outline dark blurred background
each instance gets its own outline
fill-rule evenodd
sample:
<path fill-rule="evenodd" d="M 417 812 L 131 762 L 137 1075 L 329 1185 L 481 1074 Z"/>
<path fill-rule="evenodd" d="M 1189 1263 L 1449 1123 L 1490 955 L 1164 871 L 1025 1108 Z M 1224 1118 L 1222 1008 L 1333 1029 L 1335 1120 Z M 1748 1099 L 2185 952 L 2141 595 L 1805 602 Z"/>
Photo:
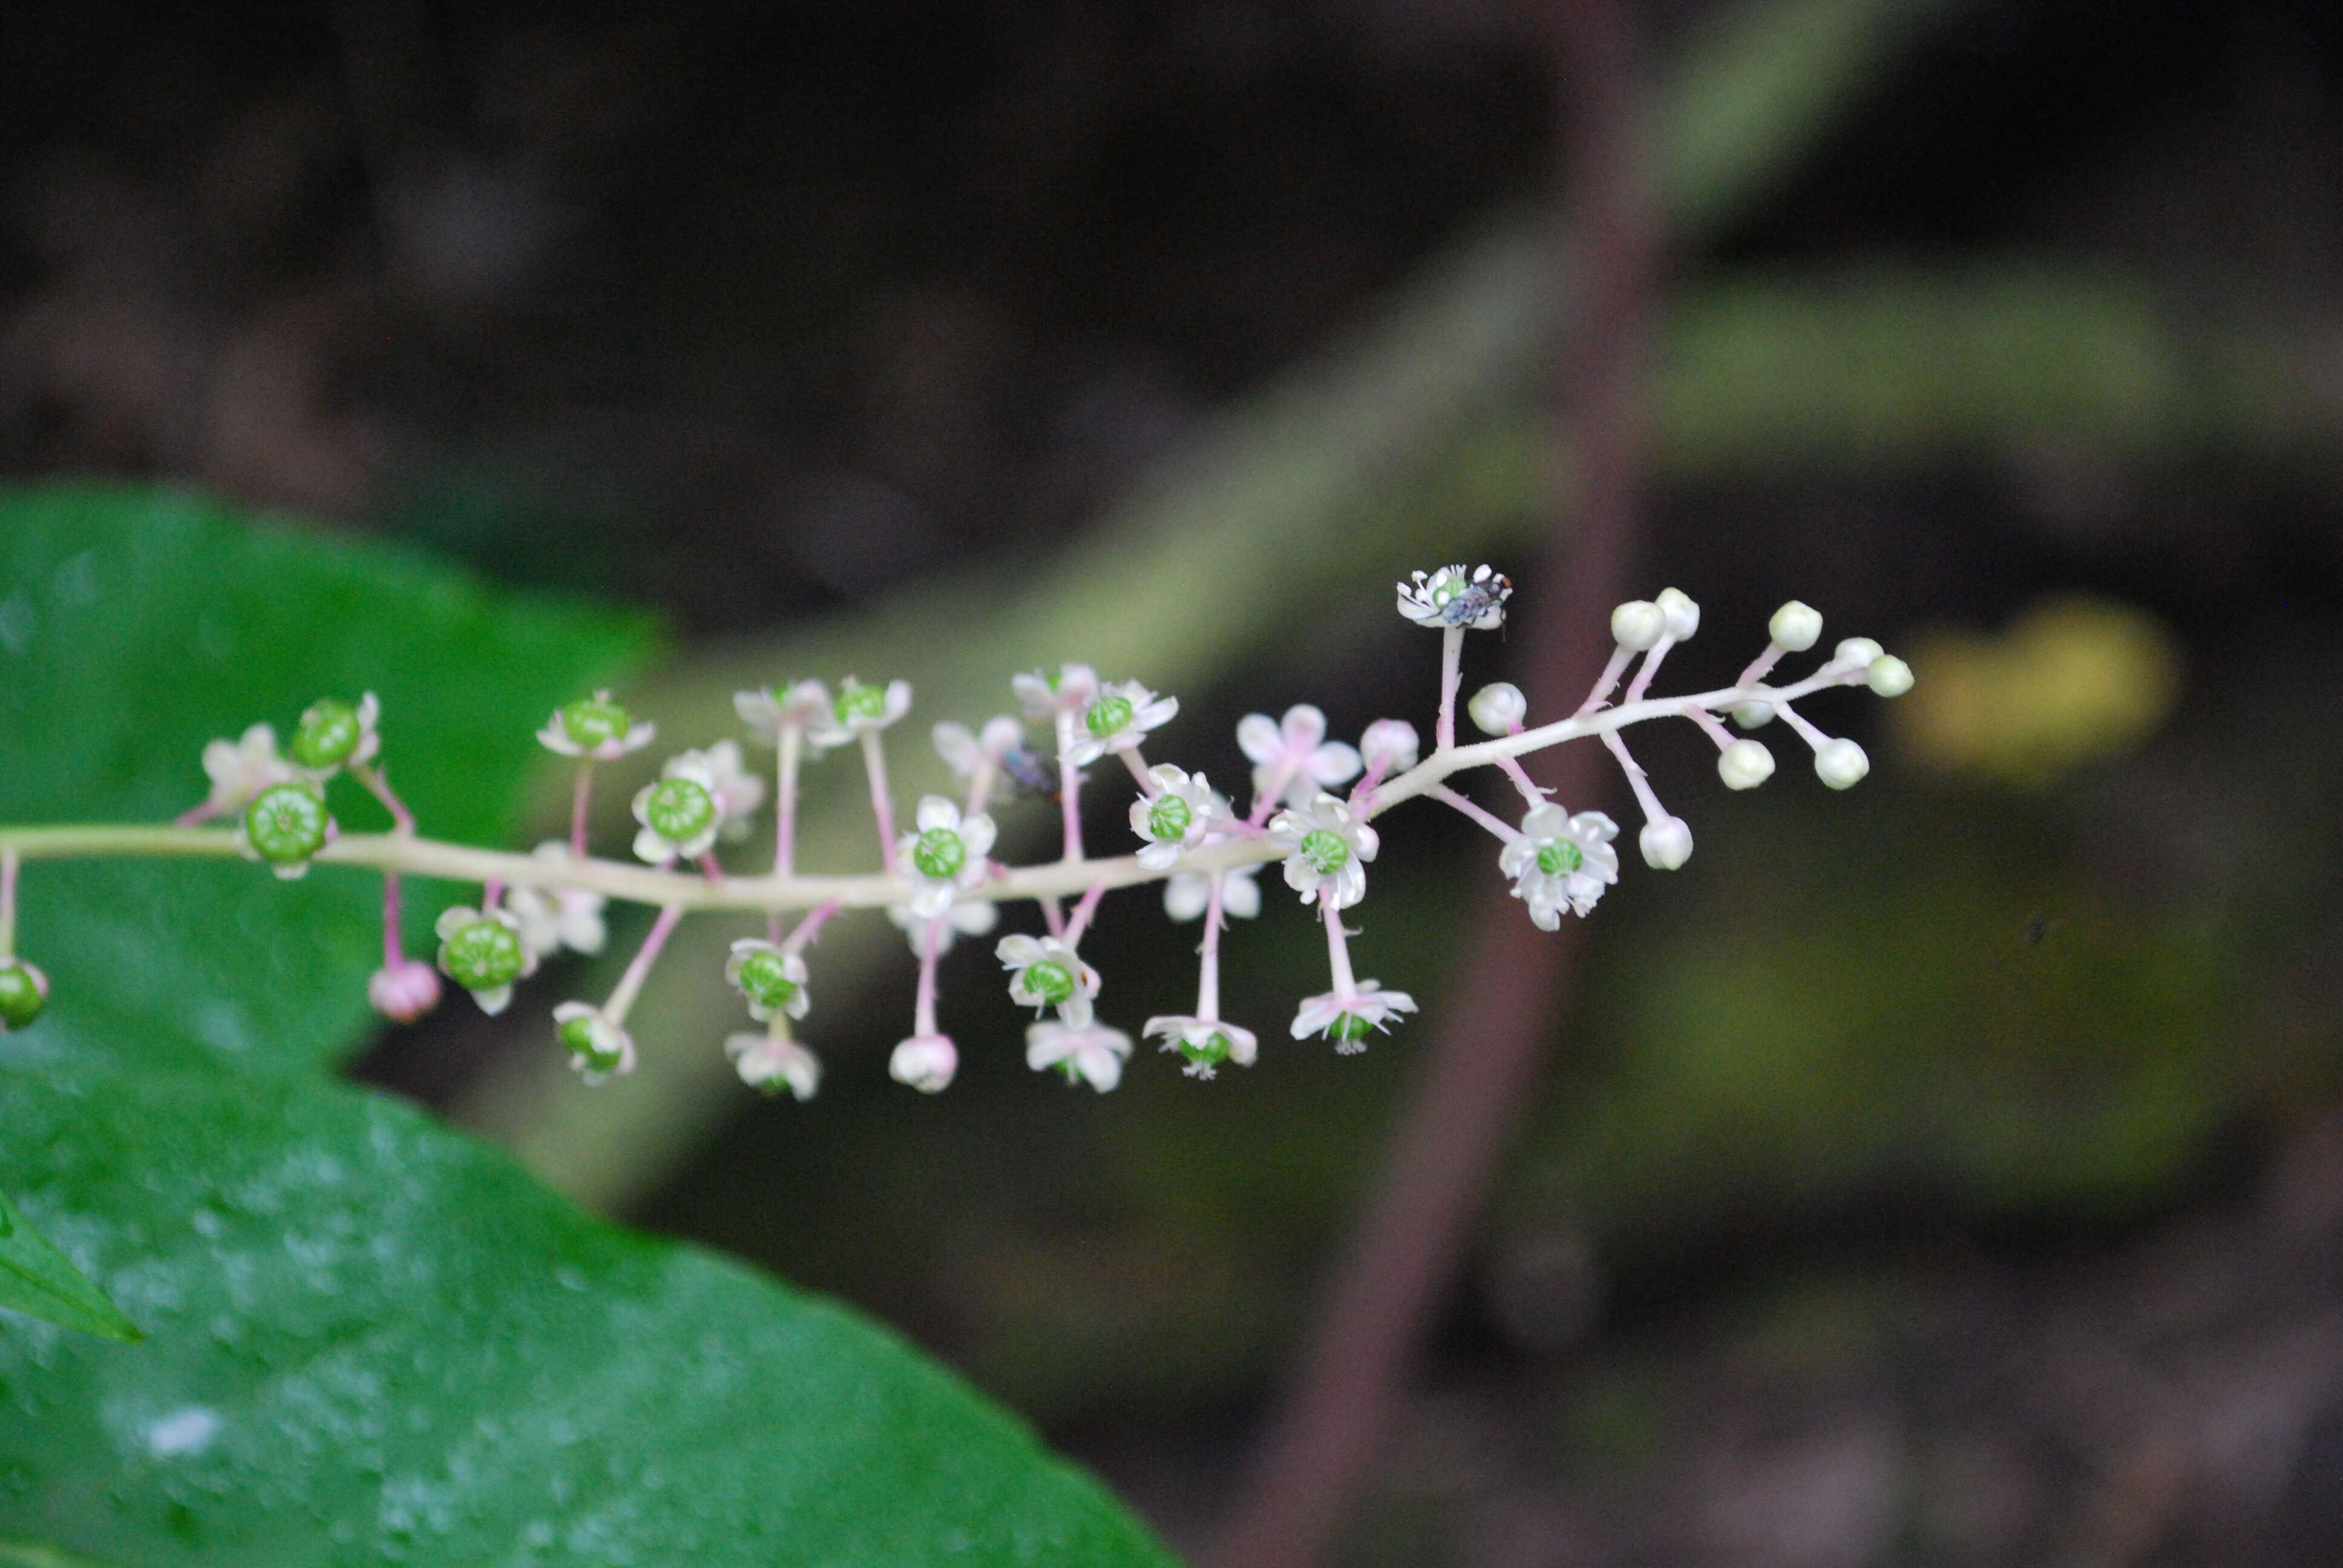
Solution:
<path fill-rule="evenodd" d="M 1696 734 L 1638 742 L 1701 852 L 1673 878 L 1632 864 L 1598 913 L 1536 1096 L 1338 1548 L 1350 1563 L 2207 1564 L 2343 1562 L 2343 1091 L 2334 712 L 2343 645 L 2343 12 L 2328 4 L 1671 2 L 1635 10 L 1663 158 L 1765 166 L 1691 217 L 1668 177 L 1634 593 L 1680 585 L 1707 613 L 1662 688 L 1729 680 L 1789 596 L 1909 657 L 1920 685 L 1896 707 L 1844 697 L 1814 715 L 1870 747 L 1873 778 L 1845 798 L 1817 788 L 1786 736 L 1766 790 L 1726 796 Z M 674 633 L 659 693 L 716 713 L 734 672 L 830 648 L 896 601 L 998 573 L 1023 582 L 1212 487 L 1232 443 L 1295 441 L 1295 409 L 1375 406 L 1410 302 L 1474 297 L 1493 236 L 1571 206 L 1556 174 L 1576 112 L 1551 31 L 1529 0 L 447 6 L 407 0 L 151 9 L 84 0 L 0 13 L 0 473 L 148 475 L 460 558 L 489 578 L 654 606 Z M 672 1089 L 680 1136 L 561 1144 L 576 1082 L 498 1073 L 546 1052 L 534 1026 L 453 1008 L 378 1049 L 367 1073 L 492 1131 L 585 1199 L 742 1254 L 897 1323 L 1099 1469 L 1179 1546 L 1202 1552 L 1240 1502 L 1260 1432 L 1433 1030 L 1412 1026 L 1356 1060 L 1282 1039 L 1291 1000 L 1321 984 L 1316 938 L 1282 893 L 1232 942 L 1230 1008 L 1263 1036 L 1262 1064 L 1201 1086 L 1145 1058 L 1103 1099 L 1028 1072 L 980 943 L 947 968 L 963 1079 L 933 1102 L 884 1081 L 909 973 L 893 937 L 810 1020 L 830 1076 L 813 1103 L 762 1102 L 717 1075 Z M 1236 717 L 1314 699 L 1346 736 L 1386 711 L 1429 724 L 1430 645 L 1383 610 L 1391 577 L 1485 547 L 1520 576 L 1542 528 L 1534 391 L 1513 367 L 1415 448 L 1373 454 L 1381 555 L 1266 509 L 1224 518 L 1293 589 L 1275 619 L 1189 648 L 1166 756 L 1234 779 Z M 1386 837 L 1362 962 L 1441 1013 L 1471 908 L 1497 886 L 1477 830 L 1419 806 Z M 1193 960 L 1143 894 L 1109 900 L 1097 950 L 1121 1023 L 1183 1005 Z M 1768 15 L 1775 80 L 1840 85 L 1725 132 L 1685 60 L 1732 61 Z"/>

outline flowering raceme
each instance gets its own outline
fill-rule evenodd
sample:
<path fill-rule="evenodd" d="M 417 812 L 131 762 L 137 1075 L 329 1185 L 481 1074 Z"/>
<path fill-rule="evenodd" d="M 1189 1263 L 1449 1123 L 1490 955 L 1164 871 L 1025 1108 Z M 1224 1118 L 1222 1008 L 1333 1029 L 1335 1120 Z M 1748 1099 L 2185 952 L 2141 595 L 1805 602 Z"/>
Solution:
<path fill-rule="evenodd" d="M 849 910 L 882 910 L 903 933 L 917 966 L 910 1030 L 890 1057 L 890 1076 L 922 1092 L 940 1092 L 957 1076 L 960 1049 L 941 1025 L 940 961 L 960 938 L 990 935 L 1005 905 L 1029 907 L 1041 930 L 1013 930 L 993 945 L 1011 1005 L 1036 1010 L 1025 1030 L 1027 1065 L 1104 1093 L 1132 1067 L 1132 1035 L 1101 1017 L 1107 981 L 1081 948 L 1110 890 L 1158 880 L 1169 919 L 1202 924 L 1192 1010 L 1151 1015 L 1140 1029 L 1200 1081 L 1260 1060 L 1259 1035 L 1222 1014 L 1219 970 L 1230 922 L 1262 913 L 1262 868 L 1272 862 L 1327 942 L 1328 990 L 1300 1000 L 1285 1031 L 1353 1055 L 1416 1010 L 1409 992 L 1355 978 L 1350 948 L 1393 809 L 1423 799 L 1454 809 L 1498 839 L 1497 869 L 1538 929 L 1591 917 L 1621 874 L 1618 823 L 1602 810 L 1570 810 L 1531 779 L 1522 760 L 1561 743 L 1593 739 L 1614 756 L 1641 818 L 1635 844 L 1646 867 L 1674 870 L 1694 852 L 1690 825 L 1665 807 L 1625 742 L 1635 724 L 1687 719 L 1716 744 L 1718 778 L 1734 791 L 1761 787 L 1775 773 L 1775 751 L 1754 733 L 1775 723 L 1805 746 L 1823 785 L 1845 789 L 1869 772 L 1860 744 L 1820 730 L 1797 707 L 1813 694 L 1856 685 L 1890 699 L 1910 689 L 1912 670 L 1866 638 L 1846 638 L 1805 678 L 1775 684 L 1774 667 L 1820 644 L 1823 618 L 1795 600 L 1774 614 L 1765 647 L 1730 687 L 1683 697 L 1649 695 L 1668 653 L 1701 630 L 1701 607 L 1674 588 L 1613 610 L 1613 657 L 1577 709 L 1541 720 L 1516 686 L 1484 684 L 1464 706 L 1483 740 L 1460 745 L 1456 727 L 1464 638 L 1503 628 L 1514 586 L 1489 566 L 1418 570 L 1395 587 L 1398 613 L 1442 638 L 1432 747 L 1408 719 L 1378 718 L 1352 743 L 1330 737 L 1325 712 L 1308 702 L 1241 719 L 1234 737 L 1252 787 L 1243 817 L 1198 770 L 1143 755 L 1176 729 L 1178 698 L 1074 661 L 1011 678 L 1015 714 L 933 724 L 930 737 L 958 795 L 926 794 L 898 832 L 888 733 L 914 706 L 910 683 L 789 678 L 734 697 L 748 739 L 771 754 L 769 775 L 730 737 L 673 754 L 632 798 L 634 866 L 590 856 L 588 807 L 598 768 L 644 749 L 657 732 L 601 690 L 560 707 L 536 736 L 574 769 L 569 836 L 518 856 L 426 840 L 382 769 L 397 725 L 375 697 L 322 698 L 299 716 L 285 750 L 266 722 L 204 748 L 205 799 L 172 826 L 90 849 L 55 831 L 20 842 L 0 828 L 0 1030 L 32 1027 L 51 1000 L 45 974 L 15 952 L 16 866 L 29 853 L 240 853 L 288 878 L 319 866 L 369 866 L 384 875 L 384 960 L 367 990 L 379 1013 L 404 1023 L 439 1004 L 442 975 L 496 1013 L 546 959 L 604 947 L 609 899 L 653 905 L 654 922 L 608 998 L 554 1006 L 552 1034 L 588 1085 L 624 1078 L 639 1060 L 628 1017 L 675 926 L 695 910 L 758 910 L 767 931 L 731 942 L 722 973 L 755 1026 L 719 1041 L 745 1084 L 805 1100 L 820 1085 L 821 1061 L 792 1031 L 814 1017 L 811 949 L 827 922 Z M 877 870 L 809 878 L 797 869 L 795 829 L 804 768 L 840 749 L 859 752 L 873 819 Z M 424 871 L 479 885 L 479 898 L 437 917 L 436 965 L 401 950 L 400 878 Z M 1061 838 L 1053 856 L 1021 867 L 996 862 L 994 811 L 1035 809 L 1053 802 Z M 1094 859 L 1080 808 L 1084 790 L 1113 794 L 1134 852 Z M 391 813 L 389 833 L 344 833 L 328 791 L 356 787 Z M 1453 774 L 1487 768 L 1521 799 L 1512 819 L 1449 788 Z M 771 873 L 725 868 L 718 851 L 755 833 L 770 799 Z"/>

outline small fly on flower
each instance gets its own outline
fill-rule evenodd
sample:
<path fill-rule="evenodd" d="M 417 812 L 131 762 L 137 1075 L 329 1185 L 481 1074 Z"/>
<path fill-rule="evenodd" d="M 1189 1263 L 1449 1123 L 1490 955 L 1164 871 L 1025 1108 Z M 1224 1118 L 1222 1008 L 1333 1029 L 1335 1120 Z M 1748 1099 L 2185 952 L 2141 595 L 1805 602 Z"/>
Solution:
<path fill-rule="evenodd" d="M 1060 792 L 1058 781 L 1052 771 L 1038 753 L 1027 747 L 1018 746 L 1006 750 L 1001 758 L 1001 769 L 1015 784 L 1019 793 L 1058 799 Z"/>
<path fill-rule="evenodd" d="M 1509 578 L 1502 574 L 1492 574 L 1485 578 L 1473 581 L 1449 599 L 1441 610 L 1441 621 L 1447 626 L 1468 626 L 1500 606 L 1510 597 L 1513 588 Z"/>

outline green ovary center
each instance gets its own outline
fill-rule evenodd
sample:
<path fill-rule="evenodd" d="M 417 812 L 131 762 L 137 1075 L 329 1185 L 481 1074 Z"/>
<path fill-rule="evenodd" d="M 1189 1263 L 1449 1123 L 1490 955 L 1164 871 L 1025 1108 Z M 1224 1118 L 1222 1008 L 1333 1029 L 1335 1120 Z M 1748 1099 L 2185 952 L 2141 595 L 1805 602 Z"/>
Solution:
<path fill-rule="evenodd" d="M 1351 856 L 1350 847 L 1339 834 L 1321 829 L 1311 830 L 1302 840 L 1298 849 L 1304 859 L 1322 875 L 1333 875 L 1347 864 Z"/>
<path fill-rule="evenodd" d="M 1189 1061 L 1201 1065 L 1214 1065 L 1228 1060 L 1232 1049 L 1230 1040 L 1224 1033 L 1215 1032 L 1199 1045 L 1182 1038 L 1178 1046 L 1179 1051 Z"/>
<path fill-rule="evenodd" d="M 247 809 L 246 819 L 246 836 L 261 855 L 274 861 L 285 862 L 306 859 L 322 848 L 326 834 L 326 813 L 323 805 L 311 792 L 296 784 L 274 785 L 255 798 Z"/>
<path fill-rule="evenodd" d="M 924 876 L 940 879 L 950 878 L 960 871 L 966 860 L 966 849 L 960 836 L 949 829 L 936 829 L 921 833 L 911 856 L 916 869 Z"/>
<path fill-rule="evenodd" d="M 590 699 L 579 699 L 564 707 L 561 718 L 562 729 L 572 742 L 583 748 L 590 749 L 621 738 L 628 728 L 629 717 L 624 709 L 615 704 Z"/>
<path fill-rule="evenodd" d="M 1365 1017 L 1345 1011 L 1336 1017 L 1328 1031 L 1332 1039 L 1347 1042 L 1361 1040 L 1373 1032 L 1373 1026 Z"/>
<path fill-rule="evenodd" d="M 344 704 L 328 700 L 317 703 L 303 716 L 290 747 L 295 760 L 303 767 L 321 769 L 336 765 L 353 753 L 361 735 L 355 712 Z"/>
<path fill-rule="evenodd" d="M 787 975 L 783 959 L 771 953 L 757 952 L 747 958 L 739 970 L 739 982 L 745 995 L 762 1005 L 773 1008 L 786 1007 L 797 995 L 799 986 Z"/>
<path fill-rule="evenodd" d="M 1066 967 L 1054 961 L 1044 960 L 1029 966 L 1023 972 L 1023 986 L 1029 994 L 1052 1006 L 1062 1004 L 1070 1000 L 1074 990 L 1074 978 Z"/>
<path fill-rule="evenodd" d="M 1156 801 L 1150 811 L 1149 823 L 1151 834 L 1160 840 L 1175 841 L 1183 839 L 1193 822 L 1193 814 L 1187 801 L 1176 796 L 1166 796 Z"/>
<path fill-rule="evenodd" d="M 1453 581 L 1444 581 L 1433 586 L 1430 596 L 1435 607 L 1443 607 L 1460 592 L 1460 585 Z"/>
<path fill-rule="evenodd" d="M 518 935 L 499 921 L 483 920 L 459 929 L 447 940 L 442 953 L 442 965 L 451 976 L 468 990 L 490 990 L 511 983 L 520 973 L 524 958 Z"/>
<path fill-rule="evenodd" d="M 1558 840 L 1542 846 L 1537 853 L 1536 863 L 1539 870 L 1548 875 L 1563 875 L 1579 870 L 1584 863 L 1584 855 L 1577 846 L 1567 841 Z"/>
<path fill-rule="evenodd" d="M 840 722 L 850 722 L 856 719 L 877 719 L 883 716 L 886 705 L 884 689 L 876 686 L 858 685 L 844 689 L 833 705 Z"/>
<path fill-rule="evenodd" d="M 645 810 L 650 826 L 664 839 L 681 844 L 708 830 L 715 822 L 715 804 L 709 791 L 695 780 L 671 778 L 656 786 Z"/>
<path fill-rule="evenodd" d="M 592 1018 L 580 1016 L 570 1019 L 560 1025 L 558 1033 L 562 1042 L 572 1053 L 595 1065 L 602 1065 L 615 1060 L 618 1053 L 605 1049 L 596 1038 Z"/>
<path fill-rule="evenodd" d="M 1121 697 L 1104 697 L 1092 703 L 1087 713 L 1085 724 L 1094 737 L 1104 738 L 1113 735 L 1130 723 L 1133 713 L 1132 704 Z"/>

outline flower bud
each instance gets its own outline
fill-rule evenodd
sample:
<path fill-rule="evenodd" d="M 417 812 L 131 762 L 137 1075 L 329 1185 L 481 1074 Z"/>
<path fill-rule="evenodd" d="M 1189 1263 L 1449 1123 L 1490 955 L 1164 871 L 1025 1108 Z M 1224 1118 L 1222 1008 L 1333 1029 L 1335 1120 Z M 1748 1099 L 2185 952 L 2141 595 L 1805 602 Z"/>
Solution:
<path fill-rule="evenodd" d="M 1415 768 L 1420 759 L 1420 738 L 1413 725 L 1404 720 L 1385 718 L 1370 724 L 1361 739 L 1359 749 L 1365 765 L 1387 777 Z"/>
<path fill-rule="evenodd" d="M 1776 764 L 1769 750 L 1761 743 L 1753 739 L 1738 739 L 1721 750 L 1717 766 L 1720 778 L 1730 789 L 1744 790 L 1758 787 L 1772 776 Z"/>
<path fill-rule="evenodd" d="M 1497 682 L 1483 687 L 1468 702 L 1468 712 L 1474 724 L 1483 732 L 1493 737 L 1510 734 L 1520 725 L 1526 712 L 1526 699 L 1518 688 L 1508 682 Z"/>
<path fill-rule="evenodd" d="M 263 789 L 247 803 L 242 819 L 242 839 L 252 853 L 269 862 L 279 877 L 293 878 L 305 874 L 308 860 L 323 848 L 333 829 L 322 796 L 308 783 L 285 782 Z"/>
<path fill-rule="evenodd" d="M 1657 596 L 1656 606 L 1663 612 L 1666 632 L 1678 642 L 1689 640 L 1697 631 L 1700 618 L 1700 606 L 1679 589 L 1668 587 Z"/>
<path fill-rule="evenodd" d="M 1865 668 L 1883 655 L 1881 646 L 1875 640 L 1866 638 L 1851 638 L 1837 643 L 1833 662 L 1859 668 Z"/>
<path fill-rule="evenodd" d="M 1751 701 L 1737 705 L 1730 711 L 1734 722 L 1744 729 L 1756 729 L 1771 722 L 1776 715 L 1773 704 L 1762 701 Z"/>
<path fill-rule="evenodd" d="M 45 974 L 35 965 L 17 958 L 0 959 L 0 1032 L 25 1029 L 38 1018 L 45 1007 L 49 987 Z"/>
<path fill-rule="evenodd" d="M 1667 631 L 1665 613 L 1653 601 L 1635 600 L 1624 603 L 1615 608 L 1611 617 L 1611 629 L 1615 641 L 1621 646 L 1635 651 L 1644 651 L 1654 646 Z"/>
<path fill-rule="evenodd" d="M 1842 738 L 1828 741 L 1815 753 L 1815 769 L 1817 775 L 1830 789 L 1849 789 L 1867 775 L 1869 766 L 1866 754 L 1856 741 Z"/>
<path fill-rule="evenodd" d="M 1783 605 L 1769 620 L 1768 628 L 1771 639 L 1784 648 L 1793 652 L 1804 652 L 1813 648 L 1819 639 L 1824 623 L 1821 614 L 1804 603 L 1794 599 Z"/>
<path fill-rule="evenodd" d="M 890 1059 L 890 1075 L 896 1081 L 926 1093 L 936 1093 L 948 1087 L 957 1070 L 957 1052 L 952 1041 L 942 1034 L 909 1037 L 898 1044 Z"/>
<path fill-rule="evenodd" d="M 417 960 L 403 959 L 377 970 L 370 978 L 367 988 L 369 1002 L 378 1013 L 396 1023 L 410 1023 L 437 1006 L 442 993 L 437 971 L 429 965 Z"/>
<path fill-rule="evenodd" d="M 1867 684 L 1875 693 L 1884 698 L 1899 697 L 1911 689 L 1915 678 L 1908 664 L 1898 657 L 1884 654 L 1871 661 L 1866 671 Z"/>
<path fill-rule="evenodd" d="M 1671 816 L 1647 823 L 1639 835 L 1639 848 L 1647 865 L 1655 869 L 1674 870 L 1688 861 L 1694 848 L 1692 833 L 1687 823 L 1681 818 Z"/>

